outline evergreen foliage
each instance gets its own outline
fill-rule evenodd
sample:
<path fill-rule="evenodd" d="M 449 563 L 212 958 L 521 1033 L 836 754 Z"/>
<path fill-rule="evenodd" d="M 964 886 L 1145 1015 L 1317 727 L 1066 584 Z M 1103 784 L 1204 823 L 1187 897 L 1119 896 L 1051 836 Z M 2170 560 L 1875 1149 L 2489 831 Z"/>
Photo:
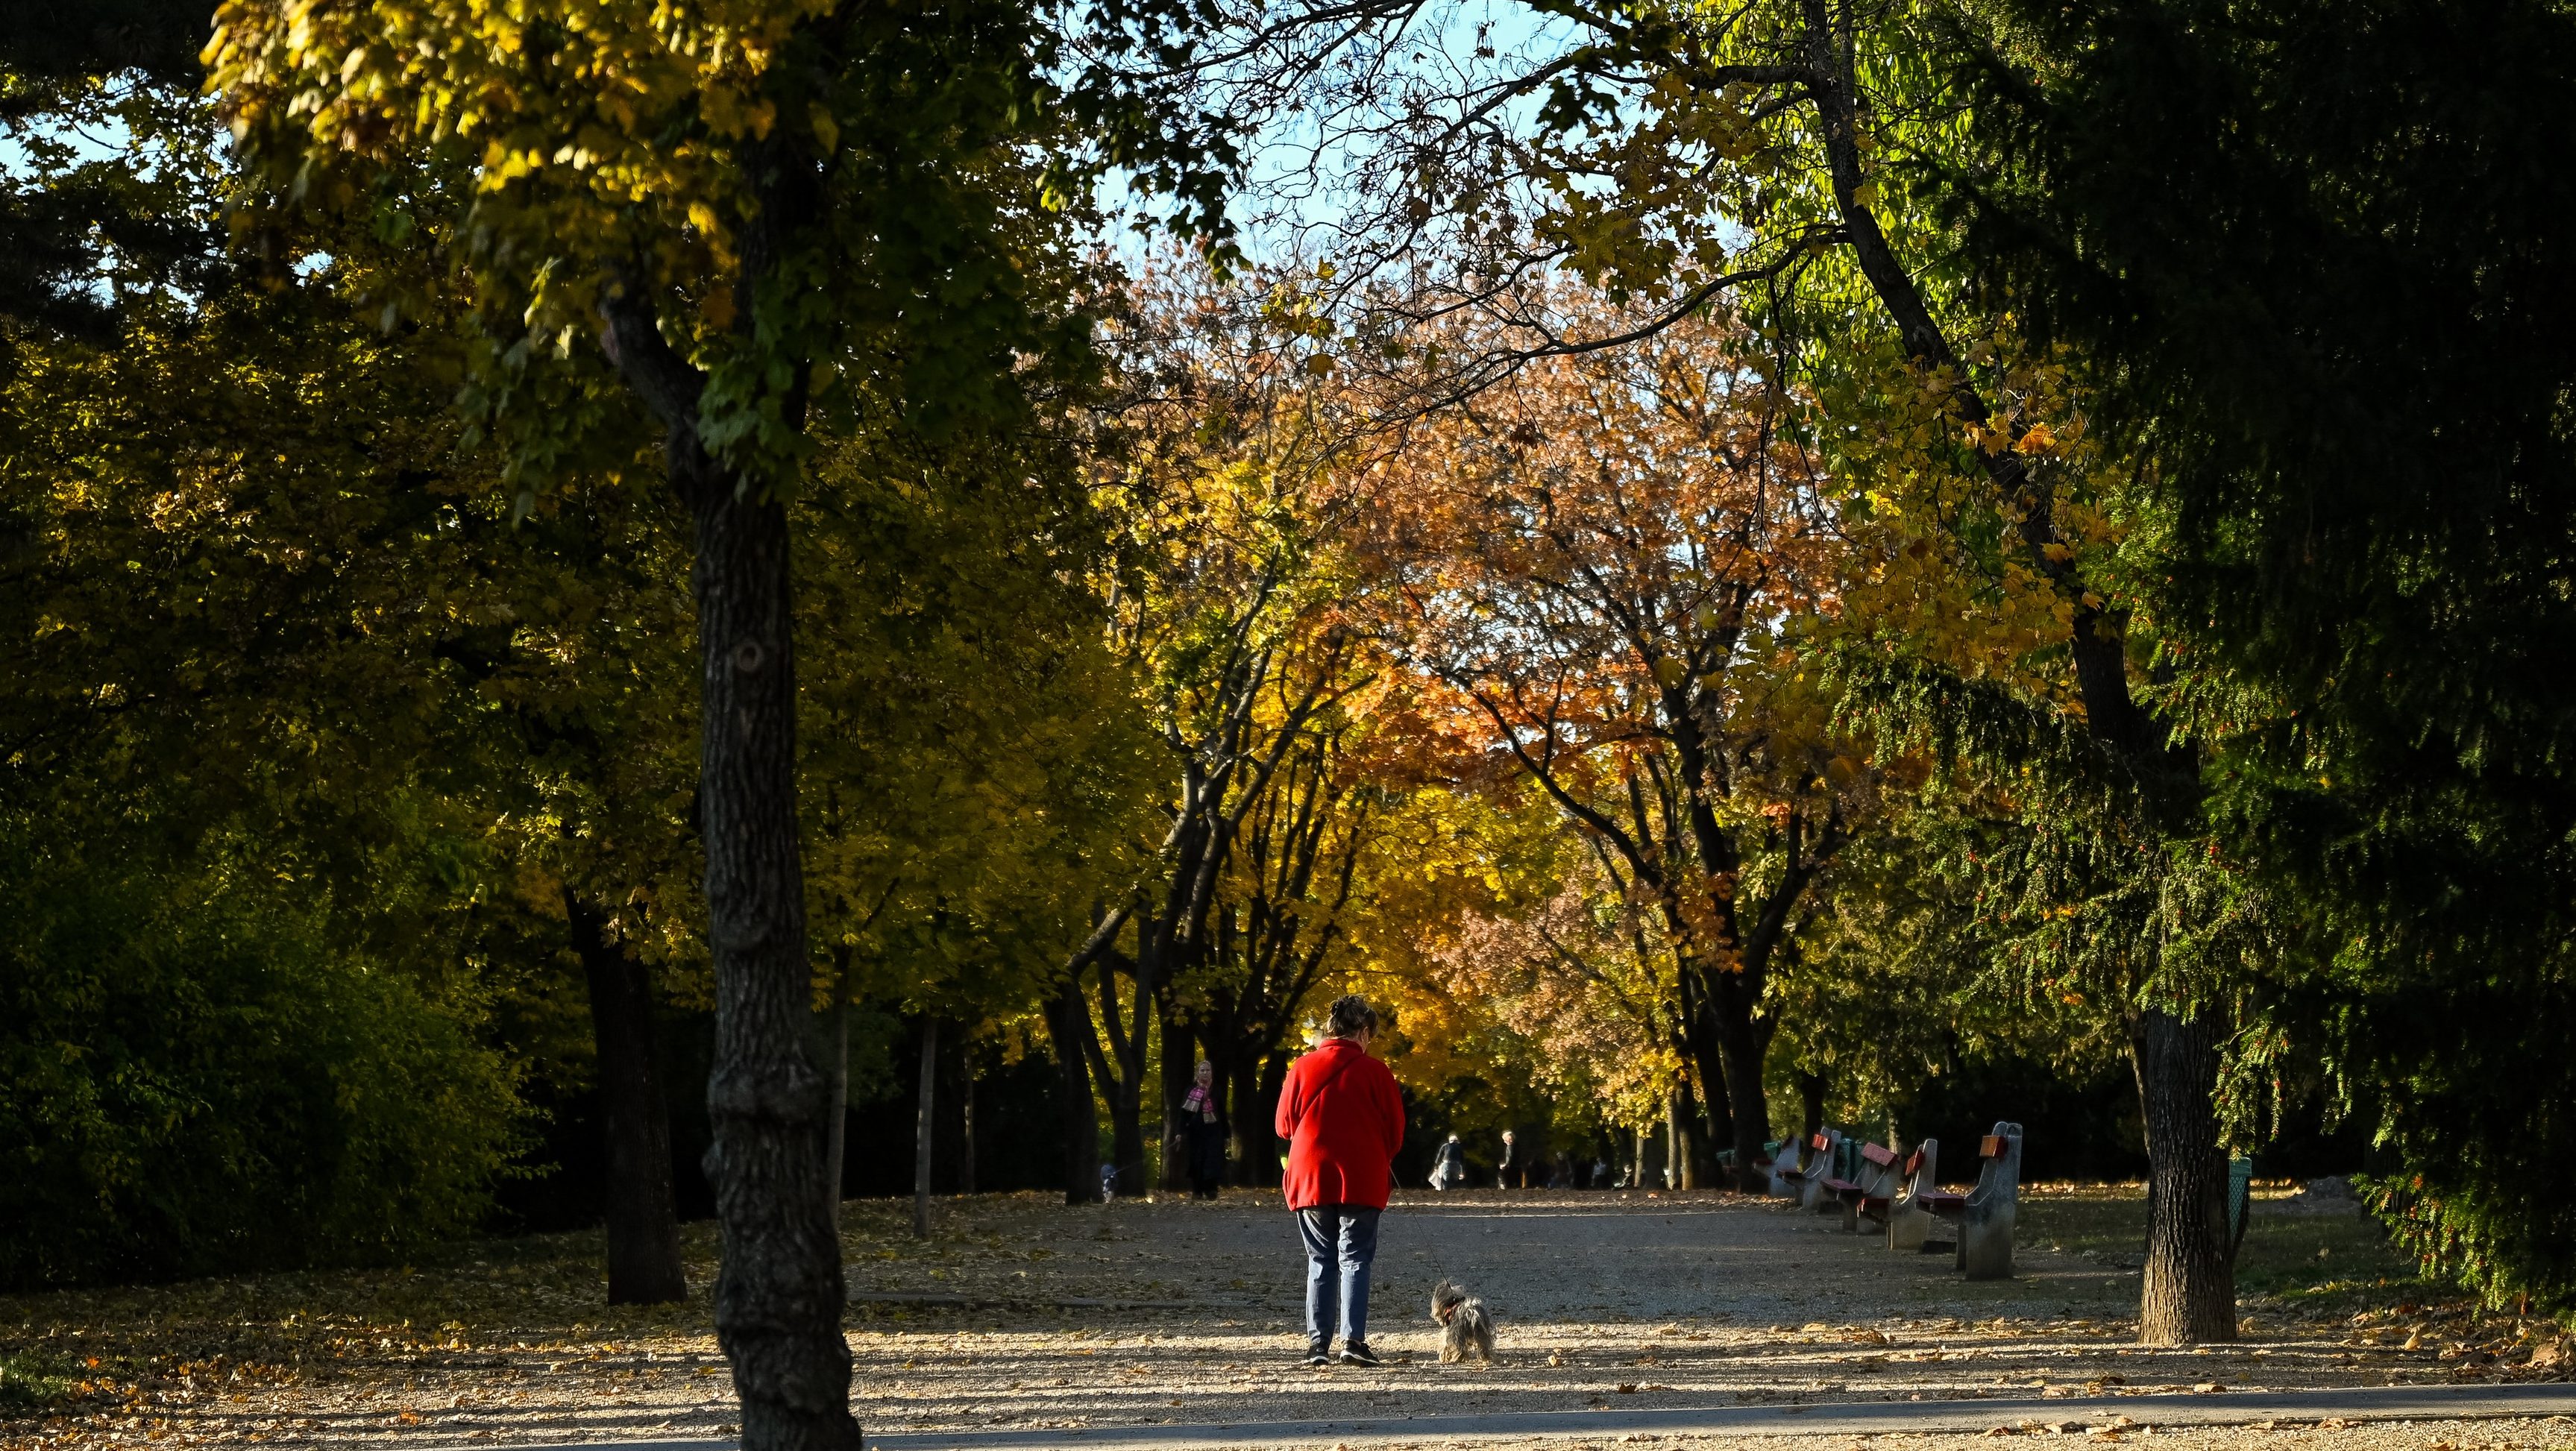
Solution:
<path fill-rule="evenodd" d="M 1959 71 L 1975 145 L 1943 181 L 1970 254 L 1996 301 L 2086 355 L 2099 419 L 2149 462 L 2142 476 L 2165 514 L 2161 600 L 2171 670 L 2214 687 L 2215 829 L 2251 861 L 2299 929 L 2269 1025 L 2323 1047 L 2351 1103 L 2404 1158 L 2383 1199 L 2415 1249 L 2494 1296 L 2576 1308 L 2576 1219 L 2548 1194 L 2549 1164 L 2570 1138 L 2564 1034 L 2576 1009 L 2568 913 L 2576 898 L 2576 798 L 2565 767 L 2576 741 L 2570 547 L 2576 544 L 2576 342 L 2567 221 L 2576 204 L 2556 143 L 2576 120 L 2576 21 L 2563 6 L 2527 3 L 2170 3 L 2000 6 L 1962 21 Z"/>

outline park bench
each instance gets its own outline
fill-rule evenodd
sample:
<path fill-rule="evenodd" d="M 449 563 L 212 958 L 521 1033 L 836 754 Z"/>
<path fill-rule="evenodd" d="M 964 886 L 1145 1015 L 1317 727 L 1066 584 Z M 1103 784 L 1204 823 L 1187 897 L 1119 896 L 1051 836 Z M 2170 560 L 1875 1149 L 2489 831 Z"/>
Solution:
<path fill-rule="evenodd" d="M 1889 1207 L 1886 1221 L 1889 1247 L 1892 1251 L 1930 1252 L 1934 1247 L 1930 1233 L 1936 1222 L 1955 1222 L 1965 1201 L 1965 1196 L 1940 1189 L 1937 1180 L 1938 1140 L 1924 1139 L 1902 1166 L 1907 1187 Z"/>
<path fill-rule="evenodd" d="M 1775 1157 L 1770 1172 L 1770 1192 L 1772 1196 L 1795 1199 L 1804 1207 L 1814 1208 L 1816 1186 L 1832 1173 L 1834 1138 L 1830 1130 L 1814 1135 L 1811 1140 L 1783 1146 L 1784 1152 Z"/>
<path fill-rule="evenodd" d="M 1955 1265 L 1971 1280 L 2011 1278 L 2012 1272 L 2012 1238 L 2017 1215 L 2018 1183 L 2023 1137 L 2020 1124 L 2000 1121 L 1980 1143 L 1981 1176 L 1960 1210 Z"/>
<path fill-rule="evenodd" d="M 1827 1180 L 1825 1188 L 1839 1200 L 1844 1214 L 1844 1228 L 1858 1234 L 1862 1217 L 1883 1223 L 1902 1182 L 1899 1156 L 1889 1147 L 1864 1142 L 1858 1145 L 1848 1176 Z"/>
<path fill-rule="evenodd" d="M 1843 1157 L 1844 1139 L 1838 1131 L 1827 1128 L 1812 1136 L 1808 1145 L 1809 1152 L 1800 1170 L 1799 1195 L 1801 1207 L 1810 1212 L 1821 1213 L 1834 1212 L 1838 1207 L 1838 1200 L 1830 1186 L 1839 1180 L 1840 1161 Z"/>

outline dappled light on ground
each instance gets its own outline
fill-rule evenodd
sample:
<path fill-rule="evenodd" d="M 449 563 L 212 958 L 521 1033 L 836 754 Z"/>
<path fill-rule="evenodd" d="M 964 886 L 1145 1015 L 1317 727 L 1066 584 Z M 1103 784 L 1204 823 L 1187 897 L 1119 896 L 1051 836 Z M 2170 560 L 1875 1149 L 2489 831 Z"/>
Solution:
<path fill-rule="evenodd" d="M 2035 1189 L 2011 1281 L 1968 1284 L 1945 1254 L 1896 1256 L 1831 1219 L 1720 1192 L 1399 1195 L 1383 1233 L 1370 1331 L 1386 1369 L 1312 1371 L 1299 1364 L 1300 1262 L 1276 1195 L 1070 1208 L 1033 1194 L 947 1201 L 928 1245 L 903 1233 L 903 1205 L 853 1202 L 846 1221 L 857 1404 L 871 1433 L 1058 1428 L 1872 1400 L 2049 1399 L 2457 1381 L 2516 1376 L 2529 1348 L 2510 1319 L 2479 1319 L 2407 1278 L 2368 1227 L 2258 1212 L 2245 1262 L 2272 1290 L 2246 1296 L 2247 1336 L 2239 1345 L 2149 1352 L 2131 1342 L 2137 1202 L 2120 1191 Z M 13 1299 L 4 1306 L 8 1353 L 64 1368 L 88 1386 L 48 1419 L 10 1423 L 12 1445 L 328 1444 L 412 1447 L 723 1436 L 737 1414 L 705 1306 L 714 1246 L 701 1229 L 690 1237 L 692 1301 L 658 1310 L 609 1310 L 600 1301 L 595 1239 L 580 1236 L 483 1243 L 436 1265 Z M 1502 1325 L 1495 1366 L 1440 1366 L 1425 1301 L 1439 1277 L 1458 1279 L 1489 1300 Z M 2362 1275 L 2282 1273 L 2322 1249 Z"/>

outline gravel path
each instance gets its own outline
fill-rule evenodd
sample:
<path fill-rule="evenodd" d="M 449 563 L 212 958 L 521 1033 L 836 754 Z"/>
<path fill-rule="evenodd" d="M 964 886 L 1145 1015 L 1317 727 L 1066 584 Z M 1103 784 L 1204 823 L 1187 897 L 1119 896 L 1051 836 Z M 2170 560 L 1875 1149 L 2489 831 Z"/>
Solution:
<path fill-rule="evenodd" d="M 2237 1346 L 2153 1352 L 2132 1345 L 2136 1274 L 2025 1244 L 2013 1281 L 1967 1284 L 1942 1255 L 1902 1256 L 1779 1203 L 1719 1194 L 1519 1194 L 1401 1195 L 1383 1224 L 1370 1339 L 1391 1364 L 1376 1371 L 1302 1366 L 1302 1260 L 1276 1195 L 1068 1209 L 1027 1195 L 949 1204 L 932 1245 L 872 1236 L 890 1216 L 855 1208 L 849 1273 L 857 1410 L 873 1441 L 922 1451 L 1012 1432 L 1021 1444 L 1109 1445 L 1122 1433 L 1186 1445 L 1209 1425 L 1415 1422 L 1454 1429 L 1428 1441 L 1396 1429 L 1338 1437 L 1350 1444 L 1495 1444 L 1476 1419 L 1538 1414 L 1565 1434 L 1495 1433 L 1554 1445 L 1794 1441 L 1758 1420 L 1700 1432 L 1664 1412 L 1900 1403 L 1925 1407 L 1919 1430 L 1849 1427 L 1851 1441 L 1966 1442 L 1934 1413 L 1996 1418 L 1986 1432 L 2079 1422 L 2098 1437 L 2283 1437 L 2339 1448 L 2469 1448 L 2576 1443 L 2565 1423 L 2368 1423 L 2346 1428 L 2119 1429 L 2119 1405 L 2165 1406 L 2165 1395 L 2220 1405 L 2251 1391 L 2482 1382 L 2499 1371 L 2430 1343 L 2410 1351 L 2325 1323 L 2260 1326 Z M 163 1445 L 273 1443 L 393 1448 L 722 1440 L 737 1419 L 713 1338 L 678 1327 L 565 1349 L 458 1344 L 456 1354 L 191 1394 L 122 1435 L 112 1422 L 21 1443 L 62 1447 L 149 1437 Z M 1445 1275 L 1485 1296 L 1500 1321 L 1496 1366 L 1440 1366 L 1426 1308 L 1431 1283 Z M 2063 1402 L 2062 1418 L 2027 1409 Z"/>

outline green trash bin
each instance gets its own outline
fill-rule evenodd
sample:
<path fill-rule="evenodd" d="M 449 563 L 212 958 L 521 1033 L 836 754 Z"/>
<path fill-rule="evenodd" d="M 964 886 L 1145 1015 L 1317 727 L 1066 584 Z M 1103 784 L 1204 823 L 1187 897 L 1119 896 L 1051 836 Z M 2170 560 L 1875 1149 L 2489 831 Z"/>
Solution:
<path fill-rule="evenodd" d="M 2242 1242 L 2250 1215 L 2250 1199 L 2251 1183 L 2254 1173 L 2254 1161 L 2247 1157 L 2232 1157 L 2229 1163 L 2228 1206 L 2231 1259 Z"/>

